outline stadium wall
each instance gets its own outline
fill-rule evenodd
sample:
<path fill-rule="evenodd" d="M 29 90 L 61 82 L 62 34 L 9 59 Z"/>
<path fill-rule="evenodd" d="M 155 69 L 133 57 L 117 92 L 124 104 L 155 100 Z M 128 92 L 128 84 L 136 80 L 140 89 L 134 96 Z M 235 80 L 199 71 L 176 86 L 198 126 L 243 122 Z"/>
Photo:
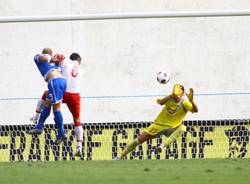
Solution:
<path fill-rule="evenodd" d="M 0 109 L 1 125 L 20 125 L 29 124 L 28 118 L 33 114 L 36 103 L 46 86 L 32 61 L 34 54 L 40 52 L 43 47 L 51 47 L 57 52 L 62 52 L 67 56 L 72 52 L 79 52 L 83 57 L 83 67 L 84 72 L 81 92 L 83 100 L 82 105 L 82 118 L 84 122 L 92 123 L 109 122 L 119 122 L 152 121 L 161 108 L 155 104 L 155 99 L 169 93 L 174 83 L 183 83 L 186 88 L 193 87 L 195 91 L 195 98 L 200 110 L 198 114 L 187 116 L 188 120 L 249 119 L 248 105 L 250 98 L 249 92 L 250 84 L 248 61 L 250 48 L 249 42 L 250 36 L 250 17 L 214 17 L 212 18 L 193 18 L 117 20 L 60 22 L 22 23 L 0 24 L 0 43 L 1 72 Z M 215 2 L 194 0 L 190 1 L 151 1 L 153 0 L 119 2 L 112 0 L 105 1 L 77 0 L 32 1 L 2 0 L 0 4 L 1 9 L 0 16 L 15 16 L 98 13 L 157 11 L 201 10 L 214 10 L 245 9 L 250 6 L 250 1 L 228 1 L 224 0 Z M 166 86 L 156 83 L 156 73 L 164 69 L 171 73 L 171 80 Z M 71 116 L 66 107 L 63 106 L 64 119 L 67 124 L 71 123 Z M 53 123 L 54 119 L 50 118 L 49 123 Z"/>

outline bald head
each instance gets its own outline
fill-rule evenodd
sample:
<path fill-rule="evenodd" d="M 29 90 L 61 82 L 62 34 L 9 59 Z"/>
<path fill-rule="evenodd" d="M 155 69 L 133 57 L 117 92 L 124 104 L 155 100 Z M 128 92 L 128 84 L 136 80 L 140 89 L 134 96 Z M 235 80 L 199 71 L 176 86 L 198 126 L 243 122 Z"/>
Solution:
<path fill-rule="evenodd" d="M 42 54 L 47 54 L 52 56 L 52 52 L 53 53 L 51 48 L 45 48 L 42 50 Z"/>

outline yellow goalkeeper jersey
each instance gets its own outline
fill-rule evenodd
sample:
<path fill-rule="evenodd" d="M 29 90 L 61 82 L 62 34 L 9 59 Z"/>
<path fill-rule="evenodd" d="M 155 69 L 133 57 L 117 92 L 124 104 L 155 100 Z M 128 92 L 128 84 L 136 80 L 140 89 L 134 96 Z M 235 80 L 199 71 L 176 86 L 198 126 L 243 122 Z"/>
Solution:
<path fill-rule="evenodd" d="M 191 102 L 187 99 L 183 99 L 179 102 L 177 102 L 173 99 L 169 99 L 164 105 L 164 107 L 162 110 L 159 114 L 154 121 L 155 124 L 171 127 L 173 128 L 181 124 L 187 113 L 187 112 L 192 110 L 193 106 Z"/>

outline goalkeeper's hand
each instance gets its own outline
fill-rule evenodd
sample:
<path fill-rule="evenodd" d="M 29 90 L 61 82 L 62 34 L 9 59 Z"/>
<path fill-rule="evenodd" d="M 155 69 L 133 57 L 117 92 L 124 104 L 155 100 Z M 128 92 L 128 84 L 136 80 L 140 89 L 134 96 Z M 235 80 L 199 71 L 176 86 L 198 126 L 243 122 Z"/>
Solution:
<path fill-rule="evenodd" d="M 184 90 L 183 92 L 183 86 L 179 84 L 175 84 L 173 88 L 172 95 L 173 96 L 177 96 L 181 94 L 183 94 Z"/>
<path fill-rule="evenodd" d="M 161 104 L 161 100 L 163 99 L 158 99 L 156 100 L 157 104 Z"/>
<path fill-rule="evenodd" d="M 187 98 L 188 96 L 189 101 L 193 101 L 193 88 L 190 88 L 189 91 L 189 93 L 186 93 Z"/>

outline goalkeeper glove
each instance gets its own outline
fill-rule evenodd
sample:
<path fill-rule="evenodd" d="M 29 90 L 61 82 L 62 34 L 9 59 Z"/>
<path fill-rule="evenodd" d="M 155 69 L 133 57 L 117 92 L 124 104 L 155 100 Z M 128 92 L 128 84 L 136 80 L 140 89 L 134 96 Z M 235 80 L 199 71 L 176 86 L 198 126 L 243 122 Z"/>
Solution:
<path fill-rule="evenodd" d="M 173 90 L 172 95 L 176 96 L 180 95 L 184 93 L 184 87 L 183 86 L 179 84 L 175 84 L 173 88 Z"/>
<path fill-rule="evenodd" d="M 187 98 L 188 96 L 189 101 L 193 101 L 193 88 L 190 88 L 189 91 L 189 93 L 186 93 Z"/>

